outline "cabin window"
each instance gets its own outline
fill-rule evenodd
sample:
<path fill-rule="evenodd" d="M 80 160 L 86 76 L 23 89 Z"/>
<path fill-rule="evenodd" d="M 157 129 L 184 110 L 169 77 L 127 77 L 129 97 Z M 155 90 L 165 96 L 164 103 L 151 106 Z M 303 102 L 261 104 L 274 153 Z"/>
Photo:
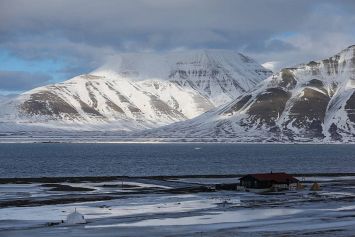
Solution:
<path fill-rule="evenodd" d="M 257 186 L 257 181 L 254 181 L 254 186 Z"/>

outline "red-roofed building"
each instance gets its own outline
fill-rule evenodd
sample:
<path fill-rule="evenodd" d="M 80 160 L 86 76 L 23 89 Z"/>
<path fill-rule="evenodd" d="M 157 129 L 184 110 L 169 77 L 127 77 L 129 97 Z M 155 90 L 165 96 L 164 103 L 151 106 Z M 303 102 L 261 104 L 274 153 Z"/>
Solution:
<path fill-rule="evenodd" d="M 251 174 L 244 176 L 238 180 L 240 180 L 240 185 L 246 188 L 247 189 L 272 189 L 276 190 L 283 189 L 295 189 L 297 185 L 298 181 L 298 180 L 293 177 L 292 176 L 285 173 L 274 173 L 270 172 L 272 173 L 256 174 Z"/>

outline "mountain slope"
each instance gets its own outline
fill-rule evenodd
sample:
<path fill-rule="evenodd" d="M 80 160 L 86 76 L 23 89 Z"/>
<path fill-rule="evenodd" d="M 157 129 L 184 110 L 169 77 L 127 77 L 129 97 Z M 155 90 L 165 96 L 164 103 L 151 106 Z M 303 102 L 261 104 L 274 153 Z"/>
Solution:
<path fill-rule="evenodd" d="M 271 141 L 314 141 L 331 141 L 354 142 L 355 130 L 355 46 L 351 46 L 338 54 L 328 59 L 301 64 L 293 68 L 285 68 L 266 79 L 249 92 L 227 105 L 212 110 L 192 120 L 141 133 L 135 135 L 150 137 L 167 137 L 188 138 L 199 140 L 206 138 L 225 139 L 236 141 L 253 141 L 258 142 Z"/>
<path fill-rule="evenodd" d="M 5 100 L 8 99 L 7 97 L 0 94 L 0 102 Z"/>
<path fill-rule="evenodd" d="M 244 92 L 267 77 L 271 72 L 247 57 L 233 51 L 223 50 L 195 50 L 185 52 L 167 53 L 127 54 L 119 55 L 90 74 L 79 76 L 67 81 L 34 89 L 23 94 L 13 99 L 0 103 L 0 126 L 6 127 L 8 131 L 12 129 L 25 131 L 40 130 L 75 129 L 80 130 L 133 130 L 157 127 L 193 118 L 223 103 L 231 101 Z"/>
<path fill-rule="evenodd" d="M 186 90 L 193 90 L 197 91 L 204 97 L 211 101 L 214 106 L 218 106 L 229 102 L 248 90 L 272 74 L 270 70 L 266 69 L 250 58 L 236 52 L 227 50 L 210 50 L 205 49 L 182 52 L 170 53 L 129 54 L 119 55 L 101 67 L 91 73 L 93 75 L 111 78 L 118 77 L 125 78 L 129 78 L 136 82 L 140 82 L 149 79 L 160 78 L 180 86 Z"/>

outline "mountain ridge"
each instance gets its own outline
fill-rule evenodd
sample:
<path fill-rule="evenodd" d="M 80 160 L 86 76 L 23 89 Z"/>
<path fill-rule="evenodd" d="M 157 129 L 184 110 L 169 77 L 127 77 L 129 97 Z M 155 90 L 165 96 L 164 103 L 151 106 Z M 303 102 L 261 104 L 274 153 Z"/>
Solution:
<path fill-rule="evenodd" d="M 197 50 L 169 54 L 169 53 L 128 54 L 119 55 L 102 66 L 90 73 L 76 77 L 67 81 L 33 89 L 13 99 L 0 103 L 0 125 L 8 129 L 27 130 L 81 130 L 85 131 L 100 130 L 108 131 L 113 130 L 134 130 L 152 128 L 186 120 L 192 118 L 236 97 L 270 75 L 271 71 L 264 68 L 248 57 L 233 51 L 221 50 Z"/>
<path fill-rule="evenodd" d="M 0 94 L 0 102 L 5 100 L 8 99 L 6 96 Z"/>
<path fill-rule="evenodd" d="M 334 56 L 327 59 L 300 64 L 296 67 L 283 69 L 277 72 L 231 103 L 212 110 L 191 120 L 157 129 L 143 132 L 137 135 L 149 137 L 165 137 L 168 133 L 173 137 L 188 138 L 197 141 L 203 138 L 229 139 L 233 141 L 272 142 L 293 142 L 297 141 L 318 142 L 330 141 L 353 142 L 355 134 L 355 46 L 350 46 Z"/>

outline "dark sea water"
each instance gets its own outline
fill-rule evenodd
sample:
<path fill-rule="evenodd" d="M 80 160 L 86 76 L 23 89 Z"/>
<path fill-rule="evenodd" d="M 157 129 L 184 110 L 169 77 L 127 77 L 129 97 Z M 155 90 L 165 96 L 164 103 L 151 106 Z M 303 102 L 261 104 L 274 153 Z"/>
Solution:
<path fill-rule="evenodd" d="M 4 178 L 19 177 L 92 176 L 118 176 L 122 175 L 133 176 L 178 175 L 212 175 L 241 174 L 265 172 L 283 172 L 304 174 L 309 173 L 355 173 L 355 145 L 287 145 L 233 144 L 110 144 L 0 144 L 0 177 Z"/>

